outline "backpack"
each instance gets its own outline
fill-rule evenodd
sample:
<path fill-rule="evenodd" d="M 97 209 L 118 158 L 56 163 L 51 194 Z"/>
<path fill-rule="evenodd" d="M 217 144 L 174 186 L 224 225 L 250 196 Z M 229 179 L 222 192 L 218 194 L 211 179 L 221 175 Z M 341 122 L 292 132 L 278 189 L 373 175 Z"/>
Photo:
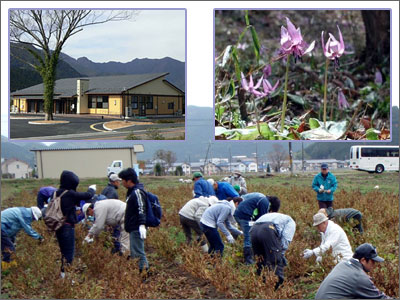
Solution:
<path fill-rule="evenodd" d="M 162 216 L 162 208 L 157 195 L 153 194 L 150 192 L 142 190 L 142 191 L 146 197 L 146 226 L 151 227 L 157 227 L 160 225 Z"/>
<path fill-rule="evenodd" d="M 69 190 L 65 190 L 61 195 L 57 197 L 56 194 L 56 190 L 54 193 L 53 197 L 48 205 L 46 210 L 45 215 L 43 218 L 44 221 L 49 230 L 54 231 L 58 230 L 58 229 L 64 225 L 66 218 L 63 214 L 61 208 L 61 197 Z"/>

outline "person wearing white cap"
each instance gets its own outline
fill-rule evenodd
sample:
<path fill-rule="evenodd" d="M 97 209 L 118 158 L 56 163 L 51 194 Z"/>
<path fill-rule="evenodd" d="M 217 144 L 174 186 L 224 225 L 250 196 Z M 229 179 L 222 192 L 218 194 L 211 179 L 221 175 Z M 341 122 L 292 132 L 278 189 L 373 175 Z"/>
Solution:
<path fill-rule="evenodd" d="M 109 176 L 109 182 L 107 186 L 102 190 L 101 195 L 103 195 L 108 199 L 119 199 L 117 190 L 119 187 L 121 181 L 121 177 L 120 179 L 117 174 L 114 173 Z"/>
<path fill-rule="evenodd" d="M 179 212 L 180 222 L 185 234 L 187 244 L 191 244 L 192 240 L 192 229 L 197 235 L 197 242 L 200 243 L 201 248 L 206 252 L 208 251 L 208 247 L 205 241 L 202 237 L 203 233 L 200 226 L 200 220 L 205 210 L 210 206 L 218 202 L 218 199 L 214 196 L 206 197 L 200 196 L 199 198 L 195 198 L 189 201 L 183 206 Z"/>
<path fill-rule="evenodd" d="M 236 171 L 229 177 L 228 181 L 233 187 L 238 186 L 239 188 L 239 189 L 238 193 L 241 195 L 247 194 L 247 186 L 246 181 L 240 172 Z"/>
<path fill-rule="evenodd" d="M 330 221 L 326 215 L 322 213 L 316 213 L 313 218 L 313 226 L 317 226 L 318 229 L 321 234 L 322 241 L 320 245 L 312 250 L 308 249 L 304 250 L 303 255 L 304 258 L 307 259 L 314 255 L 317 257 L 317 262 L 322 261 L 322 254 L 326 252 L 328 249 L 332 248 L 332 254 L 335 258 L 336 262 L 339 262 L 348 260 L 352 257 L 353 253 L 348 239 L 346 234 L 342 228 L 338 225 L 332 221 Z"/>
<path fill-rule="evenodd" d="M 16 236 L 22 228 L 29 236 L 42 242 L 45 239 L 30 226 L 33 220 L 37 221 L 41 219 L 42 215 L 41 210 L 35 206 L 30 208 L 20 207 L 15 207 L 6 209 L 1 212 L 1 239 L 2 261 L 2 269 L 4 270 L 8 268 L 12 265 L 17 264 L 14 262 L 12 262 L 11 253 L 15 252 L 15 240 Z"/>
<path fill-rule="evenodd" d="M 114 253 L 124 253 L 130 250 L 129 239 L 129 234 L 125 231 L 124 226 L 126 203 L 120 200 L 114 199 L 106 199 L 106 200 L 95 202 L 97 203 L 87 203 L 83 205 L 83 212 L 86 218 L 89 216 L 93 216 L 95 221 L 84 241 L 88 243 L 93 242 L 93 238 L 99 235 L 102 230 L 104 230 L 105 226 L 108 225 L 112 227 L 121 227 L 119 234 L 115 235 L 113 233 L 114 245 L 114 249 L 111 251 Z"/>

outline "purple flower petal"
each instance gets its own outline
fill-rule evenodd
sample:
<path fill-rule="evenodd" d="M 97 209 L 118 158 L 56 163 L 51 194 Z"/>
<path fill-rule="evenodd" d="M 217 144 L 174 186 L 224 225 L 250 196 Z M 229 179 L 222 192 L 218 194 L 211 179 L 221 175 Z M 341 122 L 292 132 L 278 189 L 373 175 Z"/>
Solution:
<path fill-rule="evenodd" d="M 383 78 L 381 73 L 378 68 L 375 73 L 375 82 L 377 85 L 381 85 L 383 82 Z"/>
<path fill-rule="evenodd" d="M 267 66 L 263 69 L 263 73 L 266 78 L 270 76 L 272 72 L 272 68 L 271 65 L 265 65 Z"/>
<path fill-rule="evenodd" d="M 339 89 L 338 94 L 338 103 L 339 109 L 347 108 L 349 107 L 349 103 L 347 101 L 344 94 L 341 89 Z"/>
<path fill-rule="evenodd" d="M 243 73 L 241 73 L 241 83 L 243 88 L 247 91 L 249 90 L 249 87 L 246 79 Z"/>

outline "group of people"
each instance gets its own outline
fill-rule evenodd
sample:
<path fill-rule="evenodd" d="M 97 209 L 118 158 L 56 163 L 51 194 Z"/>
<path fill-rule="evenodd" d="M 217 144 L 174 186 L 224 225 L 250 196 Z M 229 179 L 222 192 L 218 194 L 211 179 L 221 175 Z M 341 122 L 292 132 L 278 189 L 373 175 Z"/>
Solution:
<path fill-rule="evenodd" d="M 75 224 L 92 219 L 93 223 L 83 242 L 90 243 L 107 226 L 111 227 L 114 240 L 113 253 L 131 253 L 128 257 L 139 258 L 139 271 L 148 270 L 149 265 L 144 248 L 144 241 L 146 237 L 146 192 L 136 173 L 131 167 L 116 174 L 110 174 L 107 187 L 99 195 L 95 195 L 97 185 L 91 185 L 86 192 L 76 192 L 79 182 L 78 176 L 70 171 L 62 171 L 59 188 L 51 187 L 44 187 L 39 190 L 36 207 L 27 208 L 21 207 L 9 208 L 1 212 L 1 232 L 2 268 L 7 268 L 15 263 L 10 255 L 15 251 L 15 236 L 22 228 L 32 237 L 42 242 L 44 238 L 31 227 L 32 221 L 41 219 L 46 213 L 46 208 L 49 202 L 56 197 L 60 197 L 61 209 L 65 219 L 64 224 L 55 232 L 62 256 L 61 277 L 65 277 L 65 265 L 71 265 L 74 259 L 75 243 Z M 196 234 L 196 242 L 203 251 L 215 256 L 223 256 L 225 246 L 220 231 L 224 235 L 228 243 L 235 244 L 239 236 L 243 236 L 243 251 L 244 263 L 248 265 L 256 264 L 256 271 L 259 276 L 264 268 L 272 269 L 278 278 L 275 289 L 279 288 L 284 282 L 284 269 L 288 263 L 285 254 L 295 235 L 296 224 L 292 217 L 279 212 L 281 203 L 278 197 L 257 192 L 248 192 L 246 182 L 242 175 L 238 172 L 222 181 L 206 180 L 200 172 L 194 172 L 193 177 L 193 199 L 189 200 L 179 211 L 179 218 L 188 244 L 193 244 L 192 231 Z M 316 295 L 318 299 L 341 298 L 382 298 L 387 297 L 375 287 L 367 274 L 382 258 L 378 256 L 375 247 L 368 243 L 358 246 L 354 253 L 344 230 L 332 220 L 348 222 L 352 219 L 355 223 L 354 227 L 362 234 L 362 214 L 353 208 L 333 210 L 333 195 L 337 187 L 336 177 L 330 173 L 326 164 L 321 164 L 321 171 L 313 180 L 312 187 L 316 192 L 320 209 L 313 217 L 313 224 L 321 234 L 321 244 L 313 249 L 304 249 L 303 258 L 308 259 L 315 256 L 317 262 L 321 261 L 324 253 L 331 249 L 337 265 L 322 283 Z M 117 191 L 121 183 L 127 190 L 126 201 L 119 200 Z"/>
<path fill-rule="evenodd" d="M 210 178 L 206 180 L 200 172 L 195 172 L 193 176 L 194 186 L 194 199 L 189 200 L 179 211 L 180 222 L 188 244 L 192 244 L 192 230 L 197 234 L 196 240 L 202 249 L 212 255 L 223 255 L 224 243 L 218 230 L 223 233 L 228 243 L 235 243 L 239 235 L 243 235 L 243 255 L 245 264 L 249 265 L 253 264 L 256 257 L 256 271 L 259 276 L 265 266 L 272 270 L 278 278 L 275 289 L 279 288 L 284 283 L 284 268 L 288 263 L 285 254 L 295 234 L 296 224 L 292 217 L 279 212 L 281 202 L 277 196 L 269 196 L 256 192 L 248 192 L 245 180 L 238 172 L 220 182 Z M 325 279 L 317 293 L 317 298 L 383 298 L 388 297 L 377 289 L 367 274 L 374 266 L 375 262 L 384 261 L 376 253 L 376 248 L 367 243 L 360 245 L 353 254 L 352 248 L 345 232 L 339 224 L 348 223 L 361 234 L 363 233 L 361 212 L 353 208 L 333 209 L 334 193 L 337 188 L 337 181 L 335 177 L 328 169 L 328 164 L 322 164 L 320 173 L 315 176 L 312 185 L 316 193 L 320 210 L 313 217 L 313 224 L 321 234 L 321 244 L 313 249 L 304 249 L 303 258 L 308 259 L 314 256 L 317 263 L 322 261 L 323 254 L 330 250 L 337 265 L 329 276 Z M 358 284 L 358 288 L 353 288 L 353 284 Z"/>
<path fill-rule="evenodd" d="M 17 264 L 12 255 L 15 251 L 15 237 L 20 230 L 24 229 L 26 233 L 42 242 L 44 238 L 33 229 L 31 225 L 32 221 L 41 219 L 45 216 L 48 205 L 51 200 L 60 197 L 60 207 L 65 220 L 62 226 L 55 231 L 61 254 L 61 270 L 60 277 L 65 278 L 66 268 L 72 264 L 75 251 L 75 224 L 82 222 L 86 222 L 91 219 L 92 223 L 84 242 L 89 243 L 107 227 L 111 228 L 114 244 L 113 253 L 123 254 L 130 251 L 128 258 L 139 258 L 139 271 L 148 270 L 149 266 L 144 249 L 144 241 L 146 237 L 146 193 L 134 169 L 128 168 L 118 174 L 110 174 L 108 184 L 101 194 L 96 195 L 96 185 L 91 185 L 86 192 L 76 192 L 79 184 L 79 177 L 71 171 L 62 171 L 60 178 L 60 184 L 59 188 L 49 186 L 40 188 L 37 197 L 37 206 L 29 208 L 21 207 L 9 208 L 1 212 L 1 234 L 2 270 Z M 118 199 L 118 189 L 121 183 L 127 189 L 126 202 Z"/>

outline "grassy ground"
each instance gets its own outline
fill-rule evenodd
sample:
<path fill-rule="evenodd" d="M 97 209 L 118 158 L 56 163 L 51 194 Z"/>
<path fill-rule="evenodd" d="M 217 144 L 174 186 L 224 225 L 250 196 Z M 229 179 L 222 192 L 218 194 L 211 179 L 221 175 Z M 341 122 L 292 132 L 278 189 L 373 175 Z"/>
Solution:
<path fill-rule="evenodd" d="M 53 234 L 47 233 L 44 223 L 34 222 L 33 227 L 46 237 L 42 246 L 22 232 L 18 235 L 16 259 L 19 265 L 2 274 L 2 298 L 209 298 L 313 298 L 320 283 L 334 265 L 331 257 L 325 256 L 322 264 L 317 266 L 313 260 L 304 260 L 299 257 L 305 248 L 316 247 L 320 242 L 319 235 L 311 225 L 312 216 L 318 209 L 314 192 L 309 188 L 314 174 L 308 173 L 293 177 L 281 175 L 264 178 L 252 177 L 248 179 L 249 192 L 257 191 L 270 195 L 277 195 L 282 201 L 281 212 L 291 215 L 295 219 L 297 226 L 295 237 L 287 253 L 289 264 L 285 270 L 286 282 L 284 287 L 277 292 L 273 291 L 274 276 L 266 272 L 267 284 L 254 274 L 254 268 L 242 264 L 242 238 L 234 245 L 226 245 L 224 259 L 214 261 L 204 254 L 195 246 L 185 246 L 184 236 L 179 224 L 178 212 L 182 205 L 191 198 L 192 184 L 183 184 L 178 181 L 179 177 L 143 177 L 142 181 L 148 190 L 159 195 L 164 211 L 161 227 L 149 229 L 146 247 L 153 274 L 146 282 L 142 282 L 135 263 L 126 261 L 126 257 L 111 255 L 110 233 L 105 232 L 91 245 L 81 245 L 86 233 L 85 227 L 76 226 L 76 254 L 73 267 L 65 281 L 58 279 L 59 265 L 59 249 Z M 348 225 L 344 226 L 353 249 L 362 242 L 370 242 L 377 246 L 379 255 L 387 260 L 372 274 L 377 287 L 393 297 L 398 297 L 398 207 L 399 186 L 398 173 L 385 173 L 380 175 L 352 172 L 336 172 L 340 188 L 335 194 L 334 207 L 354 207 L 363 213 L 364 236 L 354 233 Z M 13 206 L 35 206 L 37 192 L 41 186 L 58 185 L 58 180 L 2 180 L 2 209 Z M 82 179 L 78 190 L 84 191 L 88 185 L 96 183 L 100 192 L 107 182 L 100 179 Z M 124 199 L 126 190 L 122 187 L 119 191 L 120 199 Z M 373 189 L 378 184 L 380 189 Z"/>

